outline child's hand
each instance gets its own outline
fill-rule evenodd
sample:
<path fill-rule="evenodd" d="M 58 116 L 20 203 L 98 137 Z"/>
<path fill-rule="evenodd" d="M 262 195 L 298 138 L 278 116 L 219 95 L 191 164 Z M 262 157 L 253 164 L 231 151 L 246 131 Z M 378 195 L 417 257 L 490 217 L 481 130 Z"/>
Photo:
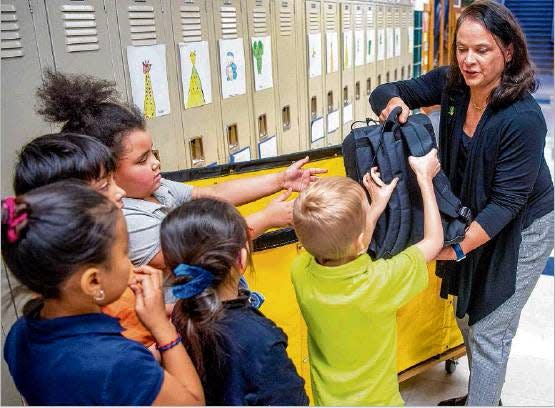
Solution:
<path fill-rule="evenodd" d="M 316 181 L 319 178 L 315 175 L 326 173 L 327 169 L 315 168 L 302 169 L 302 166 L 309 162 L 309 157 L 307 156 L 304 158 L 294 163 L 285 170 L 282 174 L 282 189 L 289 189 L 296 192 L 302 191 L 312 182 Z"/>
<path fill-rule="evenodd" d="M 135 274 L 129 286 L 136 296 L 136 303 L 135 307 L 137 315 L 142 323 L 153 335 L 156 338 L 172 326 L 171 325 L 166 314 L 163 292 L 163 278 L 162 271 L 146 265 L 134 270 Z"/>
<path fill-rule="evenodd" d="M 370 173 L 366 173 L 363 178 L 363 183 L 370 195 L 371 201 L 371 209 L 375 210 L 380 215 L 385 209 L 393 191 L 398 183 L 399 178 L 397 177 L 392 180 L 389 184 L 384 183 L 379 174 L 377 166 L 370 169 Z"/>
<path fill-rule="evenodd" d="M 429 153 L 424 156 L 418 157 L 413 156 L 409 156 L 408 160 L 411 167 L 415 173 L 418 179 L 424 181 L 424 180 L 431 181 L 440 170 L 441 166 L 439 161 L 437 157 L 437 149 L 433 148 Z"/>
<path fill-rule="evenodd" d="M 277 197 L 271 201 L 264 211 L 269 222 L 272 227 L 284 227 L 292 225 L 293 219 L 293 206 L 294 200 L 286 201 L 292 193 L 291 189 L 283 192 Z"/>

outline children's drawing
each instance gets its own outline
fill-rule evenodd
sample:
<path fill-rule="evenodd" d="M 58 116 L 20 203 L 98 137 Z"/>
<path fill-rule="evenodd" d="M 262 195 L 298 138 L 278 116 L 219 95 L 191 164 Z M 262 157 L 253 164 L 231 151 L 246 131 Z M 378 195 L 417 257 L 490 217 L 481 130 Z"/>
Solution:
<path fill-rule="evenodd" d="M 353 39 L 353 31 L 344 31 L 343 36 L 343 68 L 350 68 L 352 65 Z"/>
<path fill-rule="evenodd" d="M 308 36 L 309 65 L 309 77 L 311 78 L 319 76 L 322 74 L 322 70 L 321 39 L 321 33 L 309 33 Z"/>
<path fill-rule="evenodd" d="M 219 39 L 220 64 L 222 93 L 223 98 L 228 98 L 233 96 L 246 94 L 245 67 L 243 41 L 241 37 L 236 39 L 229 40 Z"/>
<path fill-rule="evenodd" d="M 385 38 L 384 29 L 379 29 L 378 31 L 377 46 L 377 60 L 380 61 L 384 60 L 385 56 Z"/>
<path fill-rule="evenodd" d="M 258 91 L 273 87 L 272 64 L 271 36 L 265 36 L 263 37 L 251 37 L 251 46 L 253 58 L 255 89 Z"/>
<path fill-rule="evenodd" d="M 260 159 L 272 157 L 276 157 L 278 153 L 276 136 L 273 136 L 266 139 L 258 144 L 259 154 Z"/>
<path fill-rule="evenodd" d="M 184 101 L 183 101 L 185 109 L 199 107 L 212 102 L 210 65 L 209 50 L 207 41 L 199 41 L 201 42 L 183 43 L 179 44 L 180 53 L 181 73 Z"/>
<path fill-rule="evenodd" d="M 339 57 L 338 36 L 337 32 L 326 32 L 326 72 L 329 73 L 337 72 L 339 68 Z"/>
<path fill-rule="evenodd" d="M 374 63 L 375 61 L 375 31 L 374 29 L 370 29 L 368 30 L 367 31 L 367 47 L 366 62 L 369 63 Z"/>
<path fill-rule="evenodd" d="M 386 58 L 388 59 L 393 58 L 394 46 L 394 40 L 393 29 L 387 26 L 386 31 Z"/>
<path fill-rule="evenodd" d="M 229 50 L 226 54 L 226 77 L 227 81 L 233 81 L 237 79 L 237 66 L 234 61 L 234 53 L 230 51 Z"/>
<path fill-rule="evenodd" d="M 394 31 L 394 52 L 396 57 L 399 57 L 401 54 L 401 29 L 398 27 L 396 27 Z"/>
<path fill-rule="evenodd" d="M 166 56 L 164 43 L 159 45 L 138 47 L 132 46 L 127 46 L 127 59 L 133 99 L 134 104 L 138 106 L 145 118 L 149 119 L 165 115 L 170 113 L 170 107 L 168 86 L 166 70 Z"/>
<path fill-rule="evenodd" d="M 355 66 L 361 66 L 365 64 L 365 54 L 364 49 L 365 45 L 364 36 L 364 31 L 360 30 L 361 31 L 356 30 L 358 31 L 355 31 Z"/>
<path fill-rule="evenodd" d="M 151 68 L 152 64 L 147 60 L 142 62 L 144 78 L 144 95 L 143 110 L 145 118 L 149 119 L 156 116 L 156 106 L 152 87 L 152 83 L 150 73 Z"/>
<path fill-rule="evenodd" d="M 324 133 L 324 118 L 320 117 L 321 118 L 316 119 L 311 122 L 311 142 L 313 143 L 319 140 L 324 138 L 325 134 Z"/>

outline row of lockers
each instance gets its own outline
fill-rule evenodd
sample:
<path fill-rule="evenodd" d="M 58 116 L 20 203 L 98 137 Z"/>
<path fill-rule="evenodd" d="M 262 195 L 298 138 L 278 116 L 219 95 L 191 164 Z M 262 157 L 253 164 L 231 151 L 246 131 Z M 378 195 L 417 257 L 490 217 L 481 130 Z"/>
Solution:
<path fill-rule="evenodd" d="M 413 12 L 409 1 L 385 2 L 318 0 L 5 0 L 1 4 L 2 108 L 2 191 L 7 193 L 15 153 L 24 142 L 42 133 L 56 130 L 34 114 L 34 90 L 41 84 L 43 68 L 52 67 L 63 72 L 84 73 L 115 81 L 123 98 L 136 103 L 149 116 L 148 123 L 165 171 L 282 154 L 340 143 L 349 131 L 352 121 L 370 116 L 368 94 L 378 83 L 411 77 Z M 165 92 L 163 103 L 149 98 L 160 81 L 160 72 L 150 77 L 150 60 L 140 57 L 148 51 L 160 51 L 161 46 Z M 134 74 L 136 58 L 143 59 L 143 71 Z M 242 75 L 242 89 L 232 82 Z M 224 48 L 235 46 L 234 53 Z"/>

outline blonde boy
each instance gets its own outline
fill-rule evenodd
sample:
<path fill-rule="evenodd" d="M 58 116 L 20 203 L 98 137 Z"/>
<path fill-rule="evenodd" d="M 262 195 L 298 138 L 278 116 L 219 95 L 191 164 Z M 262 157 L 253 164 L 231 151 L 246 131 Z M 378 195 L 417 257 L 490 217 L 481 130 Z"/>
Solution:
<path fill-rule="evenodd" d="M 426 156 L 409 158 L 409 162 L 417 176 L 424 204 L 424 239 L 389 260 L 372 261 L 366 253 L 376 221 L 385 208 L 397 181 L 385 185 L 375 167 L 364 177 L 364 184 L 369 193 L 373 204 L 369 205 L 364 190 L 356 182 L 344 177 L 333 177 L 321 179 L 302 193 L 294 204 L 293 217 L 297 236 L 307 251 L 296 258 L 292 267 L 292 279 L 299 305 L 308 328 L 308 342 L 311 370 L 312 388 L 316 405 L 402 405 L 403 401 L 398 390 L 396 363 L 396 311 L 427 286 L 428 278 L 426 263 L 434 258 L 442 247 L 443 233 L 432 182 L 439 169 L 437 151 L 433 150 Z"/>

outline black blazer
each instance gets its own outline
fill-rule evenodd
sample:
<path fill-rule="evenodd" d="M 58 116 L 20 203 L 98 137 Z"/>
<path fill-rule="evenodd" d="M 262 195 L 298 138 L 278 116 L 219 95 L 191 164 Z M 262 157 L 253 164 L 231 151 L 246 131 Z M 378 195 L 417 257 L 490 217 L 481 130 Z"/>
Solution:
<path fill-rule="evenodd" d="M 469 150 L 460 192 L 460 200 L 475 214 L 475 219 L 488 234 L 491 240 L 468 254 L 465 260 L 458 262 L 438 262 L 438 276 L 443 277 L 441 293 L 442 297 L 452 294 L 458 296 L 456 315 L 461 318 L 468 313 L 470 325 L 491 313 L 515 292 L 516 270 L 522 229 L 538 218 L 553 211 L 553 185 L 544 156 L 545 138 L 547 130 L 541 108 L 528 92 L 524 97 L 494 112 L 488 105 L 478 124 Z M 468 86 L 457 90 L 448 90 L 446 86 L 448 67 L 440 67 L 418 78 L 381 85 L 374 90 L 369 98 L 374 113 L 379 114 L 393 96 L 399 96 L 411 109 L 440 104 L 439 154 L 442 167 L 452 183 L 455 179 L 457 170 L 457 159 L 462 138 L 462 130 L 470 97 Z"/>

